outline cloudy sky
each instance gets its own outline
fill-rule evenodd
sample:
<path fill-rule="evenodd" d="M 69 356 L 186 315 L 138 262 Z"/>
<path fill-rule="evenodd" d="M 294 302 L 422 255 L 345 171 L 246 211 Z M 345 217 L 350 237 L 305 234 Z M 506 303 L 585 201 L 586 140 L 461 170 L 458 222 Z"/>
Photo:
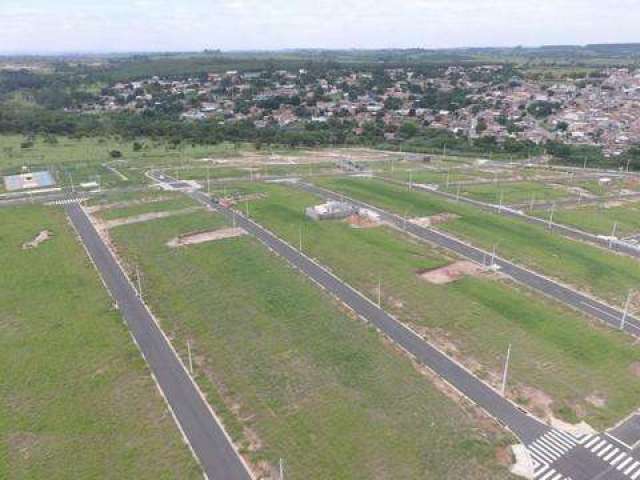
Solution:
<path fill-rule="evenodd" d="M 413 47 L 438 48 L 445 47 L 640 42 L 640 0 L 404 0 L 388 1 L 364 0 L 0 0 L 0 52 L 89 52 L 201 50 L 205 48 L 219 48 L 224 50 L 302 48 L 350 48 Z"/>

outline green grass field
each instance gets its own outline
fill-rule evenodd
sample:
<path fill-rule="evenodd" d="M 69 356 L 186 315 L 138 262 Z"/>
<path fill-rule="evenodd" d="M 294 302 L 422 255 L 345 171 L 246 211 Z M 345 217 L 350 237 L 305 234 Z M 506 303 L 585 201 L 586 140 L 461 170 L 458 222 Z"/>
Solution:
<path fill-rule="evenodd" d="M 554 187 L 535 182 L 515 182 L 513 183 L 504 183 L 480 185 L 469 185 L 463 186 L 460 190 L 460 194 L 473 199 L 490 203 L 498 204 L 502 201 L 503 205 L 556 200 L 571 197 L 566 189 Z M 454 194 L 458 191 L 456 187 L 452 187 L 444 190 Z"/>
<path fill-rule="evenodd" d="M 562 224 L 571 225 L 592 233 L 602 235 L 611 235 L 615 224 L 617 224 L 616 231 L 616 236 L 621 237 L 640 233 L 640 203 L 631 203 L 618 207 L 588 206 L 573 209 L 557 210 L 554 215 L 554 221 Z M 538 212 L 539 215 L 547 216 L 549 212 Z"/>
<path fill-rule="evenodd" d="M 632 363 L 640 360 L 640 351 L 631 345 L 632 340 L 607 328 L 593 325 L 573 312 L 517 287 L 513 283 L 472 277 L 444 286 L 431 284 L 417 277 L 417 272 L 450 263 L 441 253 L 422 244 L 417 244 L 397 232 L 384 228 L 355 230 L 342 221 L 314 222 L 304 217 L 304 208 L 318 203 L 320 199 L 292 188 L 264 185 L 267 197 L 251 204 L 251 216 L 297 246 L 302 233 L 303 250 L 376 301 L 378 281 L 382 281 L 383 305 L 401 320 L 428 329 L 430 335 L 456 345 L 458 352 L 479 375 L 498 383 L 507 345 L 513 343 L 512 384 L 510 395 L 517 401 L 523 398 L 521 385 L 532 386 L 553 396 L 555 414 L 567 420 L 575 420 L 577 415 L 598 427 L 609 427 L 638 407 L 640 381 L 631 370 Z M 597 407 L 584 399 L 597 392 L 608 400 L 604 407 Z M 528 404 L 534 411 L 536 404 Z"/>
<path fill-rule="evenodd" d="M 118 312 L 112 308 L 112 302 L 61 209 L 31 206 L 0 209 L 0 222 L 3 226 L 0 236 L 0 362 L 3 366 L 0 376 L 0 479 L 134 478 L 147 479 L 202 478 L 202 473 L 188 450 Z M 33 250 L 23 250 L 20 245 L 31 240 L 43 229 L 51 230 L 53 237 Z"/>
<path fill-rule="evenodd" d="M 112 232 L 117 248 L 128 262 L 142 265 L 147 300 L 184 355 L 186 341 L 190 338 L 196 361 L 196 376 L 231 432 L 254 463 L 264 462 L 274 466 L 280 457 L 285 459 L 287 479 L 367 479 L 375 478 L 502 479 L 511 478 L 506 469 L 496 463 L 496 449 L 507 437 L 481 429 L 461 408 L 438 391 L 413 368 L 410 361 L 367 326 L 345 314 L 332 299 L 249 236 L 176 249 L 165 247 L 167 240 L 187 232 L 222 226 L 221 218 L 206 212 L 118 228 Z"/>
<path fill-rule="evenodd" d="M 110 208 L 97 212 L 97 216 L 104 220 L 110 220 L 140 215 L 150 213 L 180 210 L 195 207 L 201 207 L 189 198 L 181 194 L 166 194 L 169 199 L 164 200 L 138 204 L 117 208 Z"/>
<path fill-rule="evenodd" d="M 497 253 L 502 256 L 592 293 L 616 305 L 623 305 L 629 288 L 635 288 L 640 282 L 640 269 L 634 260 L 608 252 L 602 249 L 561 237 L 548 231 L 544 227 L 527 223 L 521 220 L 498 215 L 467 205 L 450 201 L 426 192 L 410 191 L 403 187 L 377 180 L 346 178 L 318 179 L 320 185 L 410 217 L 427 216 L 445 212 L 461 215 L 459 219 L 439 225 L 438 228 L 454 234 L 488 250 L 497 244 Z"/>

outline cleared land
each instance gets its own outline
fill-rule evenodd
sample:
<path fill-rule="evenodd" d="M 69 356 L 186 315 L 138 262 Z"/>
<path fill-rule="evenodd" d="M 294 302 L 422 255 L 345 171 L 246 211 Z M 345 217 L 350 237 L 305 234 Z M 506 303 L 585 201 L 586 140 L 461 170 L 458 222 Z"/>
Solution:
<path fill-rule="evenodd" d="M 569 421 L 583 419 L 598 427 L 609 427 L 637 407 L 640 393 L 640 380 L 634 372 L 634 364 L 640 360 L 640 349 L 632 345 L 633 340 L 599 325 L 593 325 L 573 312 L 517 287 L 512 283 L 483 273 L 480 277 L 467 276 L 447 285 L 433 285 L 421 278 L 422 272 L 451 264 L 454 260 L 425 245 L 415 243 L 400 233 L 388 228 L 354 229 L 345 221 L 314 222 L 304 217 L 304 208 L 319 202 L 318 198 L 300 191 L 280 186 L 263 186 L 267 196 L 251 205 L 251 216 L 297 246 L 301 231 L 304 252 L 329 266 L 337 274 L 376 301 L 381 281 L 383 305 L 401 320 L 414 326 L 442 348 L 460 359 L 480 376 L 499 386 L 507 345 L 514 344 L 509 396 L 543 416 L 550 413 Z M 607 399 L 598 405 L 588 399 L 597 398 Z"/>
<path fill-rule="evenodd" d="M 186 232 L 209 230 L 225 226 L 221 218 L 207 212 L 114 229 L 112 238 L 127 261 L 139 263 L 144 271 L 146 297 L 179 347 L 191 339 L 196 365 L 196 377 L 251 462 L 266 471 L 284 457 L 288 479 L 350 478 L 355 479 L 388 478 L 496 479 L 511 478 L 506 469 L 498 465 L 495 452 L 506 438 L 486 424 L 482 430 L 458 405 L 436 390 L 399 351 L 386 343 L 376 332 L 342 312 L 332 300 L 250 237 L 246 236 L 175 249 L 165 246 L 168 241 Z"/>
<path fill-rule="evenodd" d="M 535 182 L 516 182 L 500 184 L 474 185 L 463 186 L 460 190 L 460 194 L 473 199 L 490 203 L 499 204 L 502 198 L 503 205 L 531 202 L 536 202 L 556 200 L 571 197 L 567 190 L 562 186 L 555 187 Z M 458 191 L 456 187 L 450 187 L 447 191 L 454 194 Z"/>
<path fill-rule="evenodd" d="M 589 206 L 572 209 L 561 210 L 556 212 L 554 216 L 554 221 L 562 224 L 571 225 L 586 231 L 601 235 L 610 235 L 613 231 L 614 225 L 617 224 L 616 231 L 618 237 L 624 237 L 633 234 L 640 234 L 640 202 L 633 202 L 614 207 L 596 206 Z M 546 215 L 546 212 L 537 212 L 542 215 Z"/>
<path fill-rule="evenodd" d="M 92 266 L 60 209 L 30 206 L 0 210 L 0 222 L 3 226 L 0 242 L 0 261 L 3 270 L 0 276 L 0 362 L 4 367 L 0 376 L 0 478 L 15 479 L 123 478 L 158 479 L 186 478 L 201 479 L 202 474 L 185 445 L 139 353 Z M 20 247 L 44 229 L 52 233 L 49 239 L 28 250 Z"/>
<path fill-rule="evenodd" d="M 496 244 L 498 255 L 531 268 L 607 300 L 614 305 L 623 305 L 629 288 L 636 288 L 640 281 L 640 268 L 635 260 L 589 245 L 567 239 L 549 232 L 544 227 L 481 210 L 477 208 L 441 198 L 425 192 L 410 191 L 405 188 L 374 179 L 333 178 L 317 180 L 317 184 L 412 218 L 452 212 L 461 218 L 442 224 L 437 227 L 490 251 Z"/>

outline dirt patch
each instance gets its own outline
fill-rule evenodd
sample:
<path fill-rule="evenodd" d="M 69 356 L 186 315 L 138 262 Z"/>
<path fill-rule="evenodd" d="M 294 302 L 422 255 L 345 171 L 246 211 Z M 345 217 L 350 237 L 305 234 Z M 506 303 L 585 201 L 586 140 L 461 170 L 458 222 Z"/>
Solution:
<path fill-rule="evenodd" d="M 252 193 L 254 194 L 239 195 L 241 194 L 225 197 L 220 199 L 219 202 L 223 207 L 228 208 L 235 205 L 239 203 L 253 201 L 262 199 L 266 198 L 266 193 Z"/>
<path fill-rule="evenodd" d="M 503 466 L 511 466 L 514 462 L 514 457 L 509 446 L 500 446 L 496 448 L 496 459 L 499 464 Z"/>
<path fill-rule="evenodd" d="M 592 405 L 599 408 L 603 408 L 606 406 L 607 402 L 607 397 L 601 393 L 595 392 L 588 396 L 587 396 L 585 400 Z M 581 417 L 581 415 L 577 416 Z"/>
<path fill-rule="evenodd" d="M 419 277 L 431 283 L 440 285 L 454 282 L 466 276 L 480 276 L 485 272 L 485 268 L 470 261 L 457 261 L 447 266 L 430 270 L 422 270 L 418 272 Z"/>
<path fill-rule="evenodd" d="M 640 377 L 640 362 L 633 362 L 630 366 L 629 368 L 632 374 L 633 374 L 638 377 Z"/>
<path fill-rule="evenodd" d="M 410 220 L 411 223 L 418 225 L 422 227 L 429 227 L 453 221 L 460 218 L 460 216 L 456 214 L 448 213 L 443 213 L 435 215 L 426 217 L 416 217 Z"/>
<path fill-rule="evenodd" d="M 541 418 L 551 418 L 553 415 L 552 408 L 553 402 L 553 398 L 544 392 L 531 386 L 524 385 L 520 385 L 515 388 L 513 393 L 518 402 L 526 405 L 530 411 Z"/>
<path fill-rule="evenodd" d="M 39 245 L 48 240 L 52 238 L 52 234 L 49 230 L 44 230 L 40 232 L 35 238 L 30 241 L 26 242 L 22 245 L 22 249 L 24 250 L 38 248 Z"/>
<path fill-rule="evenodd" d="M 195 232 L 182 235 L 167 242 L 167 246 L 174 248 L 191 245 L 194 245 L 214 241 L 242 236 L 248 234 L 243 228 L 225 228 L 211 231 Z"/>
<path fill-rule="evenodd" d="M 166 211 L 146 213 L 134 216 L 115 219 L 103 222 L 102 225 L 105 229 L 110 229 L 119 226 L 141 223 L 157 219 L 161 219 L 184 214 L 192 213 L 201 209 L 201 207 L 191 207 L 185 209 Z"/>
<path fill-rule="evenodd" d="M 378 216 L 374 214 L 371 214 L 366 211 L 359 211 L 359 212 L 348 217 L 345 220 L 351 227 L 356 228 L 373 228 L 377 227 L 381 225 L 381 223 Z"/>

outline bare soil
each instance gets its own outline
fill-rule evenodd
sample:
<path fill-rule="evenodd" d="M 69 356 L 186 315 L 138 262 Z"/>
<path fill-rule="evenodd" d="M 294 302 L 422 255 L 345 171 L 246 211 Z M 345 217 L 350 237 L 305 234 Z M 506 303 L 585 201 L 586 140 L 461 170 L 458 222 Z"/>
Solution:
<path fill-rule="evenodd" d="M 520 385 L 515 388 L 513 393 L 515 397 L 524 400 L 529 410 L 540 418 L 552 418 L 553 414 L 552 410 L 553 398 L 544 392 L 531 386 L 524 385 Z"/>
<path fill-rule="evenodd" d="M 457 261 L 447 266 L 431 270 L 423 270 L 418 272 L 419 277 L 433 284 L 441 285 L 451 283 L 467 276 L 472 276 L 476 277 L 480 276 L 485 272 L 484 268 L 470 261 Z"/>
<path fill-rule="evenodd" d="M 595 392 L 588 396 L 587 396 L 585 400 L 592 405 L 597 407 L 599 408 L 603 408 L 606 406 L 607 400 L 606 396 L 600 393 L 596 392 Z"/>
<path fill-rule="evenodd" d="M 632 373 L 638 377 L 640 377 L 640 362 L 633 362 L 630 366 L 629 368 Z"/>
<path fill-rule="evenodd" d="M 426 217 L 417 217 L 410 220 L 414 224 L 424 227 L 429 227 L 449 222 L 460 218 L 460 216 L 456 214 L 448 213 L 443 213 L 435 215 Z"/>
<path fill-rule="evenodd" d="M 182 235 L 167 242 L 167 246 L 174 248 L 191 245 L 201 244 L 202 243 L 242 236 L 248 234 L 243 228 L 225 228 L 216 230 L 200 232 L 194 232 Z"/>
<path fill-rule="evenodd" d="M 42 243 L 48 240 L 52 237 L 52 233 L 48 230 L 44 230 L 40 232 L 35 238 L 30 241 L 26 242 L 22 245 L 22 249 L 24 250 L 36 248 Z"/>
<path fill-rule="evenodd" d="M 381 223 L 373 218 L 367 215 L 358 214 L 354 214 L 344 220 L 352 227 L 355 228 L 373 228 L 377 227 L 381 225 Z"/>

